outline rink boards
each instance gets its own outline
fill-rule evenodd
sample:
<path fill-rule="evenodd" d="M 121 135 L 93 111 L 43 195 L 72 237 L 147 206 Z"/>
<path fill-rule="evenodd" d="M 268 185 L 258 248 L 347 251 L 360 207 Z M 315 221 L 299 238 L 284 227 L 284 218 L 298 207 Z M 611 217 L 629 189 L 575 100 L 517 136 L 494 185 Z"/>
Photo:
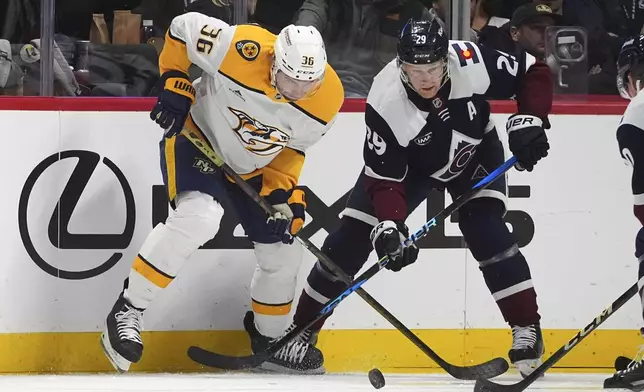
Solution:
<path fill-rule="evenodd" d="M 110 371 L 97 340 L 105 318 L 122 287 L 136 253 L 150 229 L 169 214 L 159 168 L 158 143 L 162 131 L 149 120 L 148 111 L 153 102 L 146 99 L 20 99 L 0 98 L 0 114 L 6 135 L 2 157 L 3 190 L 0 197 L 5 212 L 0 224 L 4 254 L 0 295 L 0 372 L 51 371 Z M 633 216 L 629 169 L 620 157 L 614 133 L 625 105 L 611 102 L 582 105 L 556 105 L 551 119 L 550 154 L 532 173 L 511 172 L 508 220 L 531 267 L 548 350 L 555 350 L 637 280 L 637 263 L 633 255 L 638 222 Z M 422 244 L 418 263 L 398 273 L 383 271 L 364 287 L 397 317 L 448 360 L 462 364 L 506 355 L 512 338 L 470 254 L 465 248 L 456 223 L 449 221 L 433 230 Z M 240 321 L 249 306 L 248 286 L 255 263 L 253 254 L 234 218 L 227 216 L 217 237 L 198 252 L 146 313 L 145 359 L 132 370 L 152 371 L 199 370 L 184 354 L 188 346 L 194 344 L 231 353 L 247 353 L 248 343 Z M 306 234 L 318 246 L 336 222 L 338 213 L 362 166 L 363 102 L 348 102 L 331 131 L 309 151 L 300 182 L 309 188 Z M 395 371 L 427 371 L 437 367 L 358 297 L 350 296 L 335 312 L 320 340 L 330 372 L 361 371 L 377 366 Z M 638 301 L 634 299 L 560 362 L 562 367 L 591 369 L 611 367 L 617 355 L 633 355 L 641 340 L 637 331 L 641 319 Z M 416 228 L 452 200 L 433 193 L 408 219 L 409 228 Z M 496 104 L 494 118 L 500 130 L 513 109 L 511 104 Z M 306 252 L 299 279 L 302 283 L 315 259 Z"/>

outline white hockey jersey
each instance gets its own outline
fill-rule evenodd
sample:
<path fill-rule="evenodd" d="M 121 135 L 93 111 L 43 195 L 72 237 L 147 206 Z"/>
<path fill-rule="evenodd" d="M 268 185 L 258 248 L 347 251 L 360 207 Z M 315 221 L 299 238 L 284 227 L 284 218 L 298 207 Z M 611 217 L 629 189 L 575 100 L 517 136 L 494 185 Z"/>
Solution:
<path fill-rule="evenodd" d="M 616 134 L 620 152 L 621 155 L 627 165 L 633 167 L 631 184 L 634 200 L 634 212 L 636 216 L 644 226 L 644 93 L 640 91 L 630 102 L 621 120 Z"/>
<path fill-rule="evenodd" d="M 552 89 L 538 87 L 540 82 L 551 83 L 549 70 L 545 64 L 536 62 L 534 57 L 524 52 L 518 57 L 478 45 L 473 42 L 452 40 L 450 44 L 448 55 L 449 80 L 433 99 L 424 99 L 412 92 L 402 83 L 396 60 L 392 60 L 375 78 L 368 97 L 365 118 L 367 130 L 364 152 L 366 174 L 372 178 L 402 182 L 410 166 L 442 182 L 447 182 L 459 175 L 486 134 L 496 128 L 490 118 L 489 98 L 507 99 L 517 96 L 519 111 L 546 118 L 552 102 Z"/>
<path fill-rule="evenodd" d="M 304 159 L 304 152 L 324 135 L 331 126 L 343 102 L 344 94 L 340 80 L 332 68 L 327 64 L 324 80 L 320 88 L 312 97 L 294 102 L 286 101 L 271 84 L 270 79 L 276 36 L 268 31 L 256 25 L 230 26 L 220 20 L 197 13 L 187 13 L 177 17 L 172 21 L 160 59 L 161 73 L 174 70 L 186 73 L 192 63 L 203 70 L 203 76 L 195 81 L 196 99 L 190 111 L 191 119 L 221 157 L 238 173 L 253 176 L 267 171 L 262 169 L 269 166 L 273 169 L 270 173 L 287 174 L 285 178 L 274 178 L 274 186 L 287 190 L 296 184 Z M 264 195 L 269 191 L 262 189 Z"/>

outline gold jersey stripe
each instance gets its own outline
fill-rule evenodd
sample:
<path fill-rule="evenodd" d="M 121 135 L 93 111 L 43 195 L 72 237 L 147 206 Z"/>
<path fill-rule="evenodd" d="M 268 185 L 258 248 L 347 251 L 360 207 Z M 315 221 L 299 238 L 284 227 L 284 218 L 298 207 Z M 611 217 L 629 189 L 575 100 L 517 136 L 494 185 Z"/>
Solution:
<path fill-rule="evenodd" d="M 149 281 L 157 286 L 161 288 L 165 288 L 171 283 L 174 278 L 166 274 L 155 267 L 141 256 L 142 255 L 137 255 L 133 264 L 132 269 L 134 270 L 144 277 Z"/>
<path fill-rule="evenodd" d="M 263 315 L 276 316 L 280 316 L 287 315 L 290 313 L 292 302 L 287 303 L 283 304 L 267 304 L 259 302 L 253 299 L 252 302 L 252 308 L 254 312 Z"/>

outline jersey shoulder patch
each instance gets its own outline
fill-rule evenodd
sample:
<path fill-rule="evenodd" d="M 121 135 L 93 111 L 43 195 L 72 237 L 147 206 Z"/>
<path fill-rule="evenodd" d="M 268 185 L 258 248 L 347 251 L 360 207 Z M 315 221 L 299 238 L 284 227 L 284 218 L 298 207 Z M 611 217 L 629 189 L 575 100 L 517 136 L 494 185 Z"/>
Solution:
<path fill-rule="evenodd" d="M 449 54 L 454 54 L 458 60 L 460 66 L 464 67 L 470 65 L 480 64 L 483 60 L 481 52 L 477 45 L 473 42 L 467 41 L 449 40 Z"/>
<path fill-rule="evenodd" d="M 460 41 L 450 40 L 448 56 L 448 64 L 451 84 L 450 99 L 457 99 L 469 97 L 475 94 L 484 94 L 490 86 L 490 79 L 481 50 L 475 43 L 467 41 Z"/>
<path fill-rule="evenodd" d="M 387 123 L 397 140 L 400 146 L 406 147 L 409 143 L 422 129 L 425 126 L 428 113 L 422 112 L 408 99 L 407 94 L 401 80 L 396 60 L 393 60 L 384 67 L 375 77 L 367 98 L 367 102 L 383 120 Z"/>
<path fill-rule="evenodd" d="M 276 36 L 263 28 L 255 25 L 240 25 L 226 33 L 233 35 L 230 38 L 230 44 L 220 66 L 219 71 L 223 75 L 250 90 L 262 92 L 269 88 L 269 74 L 273 56 L 273 49 Z"/>

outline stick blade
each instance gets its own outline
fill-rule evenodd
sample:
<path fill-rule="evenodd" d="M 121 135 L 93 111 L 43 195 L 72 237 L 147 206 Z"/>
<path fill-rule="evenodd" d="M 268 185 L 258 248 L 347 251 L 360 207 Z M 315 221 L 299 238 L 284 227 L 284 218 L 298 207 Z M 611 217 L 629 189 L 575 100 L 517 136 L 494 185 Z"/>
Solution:
<path fill-rule="evenodd" d="M 489 379 L 505 373 L 510 368 L 508 363 L 504 358 L 497 357 L 483 363 L 471 366 L 462 367 L 451 365 L 445 368 L 446 371 L 455 378 L 465 380 Z"/>
<path fill-rule="evenodd" d="M 474 388 L 474 392 L 519 392 L 524 389 L 521 382 L 514 384 L 504 385 L 506 384 L 498 384 L 493 382 L 486 379 L 478 379 L 475 384 Z"/>
<path fill-rule="evenodd" d="M 242 370 L 255 368 L 262 364 L 265 360 L 262 355 L 238 356 L 231 356 L 215 353 L 196 346 L 190 346 L 187 353 L 189 358 L 198 363 L 206 366 L 228 370 Z"/>

